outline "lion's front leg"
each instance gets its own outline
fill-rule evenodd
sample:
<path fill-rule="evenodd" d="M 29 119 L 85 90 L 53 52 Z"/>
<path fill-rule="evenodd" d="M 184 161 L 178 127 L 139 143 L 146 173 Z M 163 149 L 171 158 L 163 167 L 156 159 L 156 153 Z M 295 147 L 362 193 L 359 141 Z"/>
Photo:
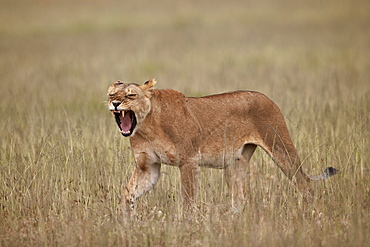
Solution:
<path fill-rule="evenodd" d="M 185 164 L 181 166 L 180 165 L 181 181 L 182 189 L 184 204 L 183 202 L 185 214 L 192 214 L 192 212 L 195 207 L 195 203 L 197 191 L 199 169 L 197 164 L 196 164 L 190 163 L 192 164 Z"/>
<path fill-rule="evenodd" d="M 153 187 L 157 182 L 159 178 L 161 165 L 157 163 L 147 164 L 141 164 L 136 166 L 124 193 L 126 204 L 130 211 L 134 211 L 135 203 L 136 199 L 138 198 L 146 192 L 153 188 Z"/>

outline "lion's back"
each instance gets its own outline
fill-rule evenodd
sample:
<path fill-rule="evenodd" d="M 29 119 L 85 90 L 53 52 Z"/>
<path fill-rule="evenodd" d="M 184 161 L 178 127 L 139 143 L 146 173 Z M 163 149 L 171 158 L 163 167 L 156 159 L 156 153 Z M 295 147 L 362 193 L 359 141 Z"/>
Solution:
<path fill-rule="evenodd" d="M 230 117 L 235 117 L 239 119 L 247 117 L 255 117 L 261 114 L 270 114 L 279 110 L 275 103 L 271 100 L 265 95 L 259 92 L 253 91 L 236 91 L 219 94 L 211 95 L 203 97 L 195 98 L 189 98 L 189 102 L 193 111 L 197 112 L 199 116 L 209 116 L 210 120 L 219 118 L 230 119 Z"/>

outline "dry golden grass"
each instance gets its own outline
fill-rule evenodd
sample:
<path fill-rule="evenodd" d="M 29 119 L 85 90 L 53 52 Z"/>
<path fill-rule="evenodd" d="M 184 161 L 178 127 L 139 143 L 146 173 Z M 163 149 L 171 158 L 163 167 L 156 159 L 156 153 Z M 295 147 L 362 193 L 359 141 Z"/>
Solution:
<path fill-rule="evenodd" d="M 370 239 L 369 117 L 370 113 L 370 62 L 369 1 L 362 0 L 294 1 L 168 1 L 9 1 L 1 0 L 0 6 L 0 246 L 7 246 L 226 246 L 365 246 Z M 230 214 L 230 196 L 220 170 L 202 169 L 198 200 L 199 216 L 191 221 L 182 219 L 179 175 L 176 168 L 164 167 L 160 181 L 152 191 L 141 198 L 138 207 L 139 219 L 129 220 L 122 216 L 120 198 L 133 166 L 128 140 L 120 136 L 105 103 L 107 86 L 116 79 L 141 82 L 153 77 L 157 79 L 159 88 L 174 88 L 192 97 L 231 90 L 246 89 L 261 91 L 273 99 L 282 109 L 306 171 L 312 174 L 320 173 L 325 166 L 334 166 L 342 172 L 330 180 L 314 183 L 316 194 L 313 204 L 306 204 L 294 190 L 287 179 L 262 151 L 256 153 L 249 168 L 248 203 L 241 215 Z"/>

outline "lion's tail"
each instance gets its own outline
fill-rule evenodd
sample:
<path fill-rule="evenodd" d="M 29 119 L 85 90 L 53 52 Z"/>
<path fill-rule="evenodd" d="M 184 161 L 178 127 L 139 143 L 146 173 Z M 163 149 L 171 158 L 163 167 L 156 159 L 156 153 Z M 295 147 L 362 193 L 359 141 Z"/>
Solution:
<path fill-rule="evenodd" d="M 328 179 L 329 177 L 334 175 L 338 173 L 340 171 L 335 168 L 331 167 L 327 167 L 321 175 L 310 175 L 310 179 L 313 181 L 322 180 Z"/>

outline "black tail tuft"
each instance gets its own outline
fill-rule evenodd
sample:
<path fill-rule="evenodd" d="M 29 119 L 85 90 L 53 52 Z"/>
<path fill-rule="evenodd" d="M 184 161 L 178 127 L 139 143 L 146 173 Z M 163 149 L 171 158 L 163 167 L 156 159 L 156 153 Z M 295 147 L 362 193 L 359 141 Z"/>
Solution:
<path fill-rule="evenodd" d="M 328 167 L 324 170 L 324 174 L 328 177 L 332 176 L 338 173 L 340 171 L 333 167 Z"/>
<path fill-rule="evenodd" d="M 338 173 L 339 171 L 338 169 L 331 167 L 327 167 L 321 175 L 311 176 L 310 177 L 311 180 L 321 180 L 328 179 L 329 177 L 334 175 Z"/>

